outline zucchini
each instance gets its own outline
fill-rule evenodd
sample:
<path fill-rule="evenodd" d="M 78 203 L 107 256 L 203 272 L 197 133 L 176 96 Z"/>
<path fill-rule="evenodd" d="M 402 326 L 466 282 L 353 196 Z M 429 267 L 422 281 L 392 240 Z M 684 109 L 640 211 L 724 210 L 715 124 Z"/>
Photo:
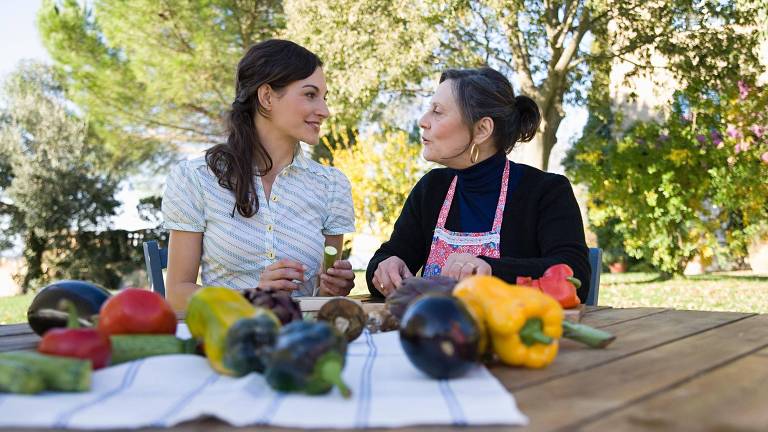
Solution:
<path fill-rule="evenodd" d="M 113 365 L 148 357 L 161 355 L 178 354 L 195 354 L 198 342 L 194 339 L 180 339 L 172 335 L 150 334 L 131 334 L 129 335 L 114 335 L 110 336 L 110 340 L 112 348 L 111 365 Z"/>
<path fill-rule="evenodd" d="M 45 390 L 45 384 L 41 375 L 35 372 L 35 370 L 22 363 L 16 361 L 4 359 L 0 361 L 0 392 L 5 392 L 23 394 L 35 394 Z"/>
<path fill-rule="evenodd" d="M 25 365 L 36 374 L 41 377 L 47 390 L 73 392 L 86 391 L 90 390 L 92 366 L 91 361 L 59 356 L 47 355 L 31 351 L 15 351 L 11 352 L 0 353 L 0 362 L 8 360 Z"/>

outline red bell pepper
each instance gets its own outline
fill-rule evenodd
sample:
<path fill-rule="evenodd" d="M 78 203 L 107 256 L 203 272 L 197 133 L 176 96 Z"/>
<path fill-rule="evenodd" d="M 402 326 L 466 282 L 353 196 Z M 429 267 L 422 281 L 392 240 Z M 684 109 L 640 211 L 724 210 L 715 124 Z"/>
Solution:
<path fill-rule="evenodd" d="M 534 287 L 553 297 L 560 303 L 563 308 L 574 308 L 580 304 L 580 300 L 577 295 L 577 289 L 581 286 L 581 282 L 577 278 L 573 277 L 573 270 L 566 264 L 558 264 L 548 268 L 539 279 L 533 279 L 530 277 L 519 276 L 516 280 L 517 285 Z"/>
<path fill-rule="evenodd" d="M 109 337 L 94 328 L 79 328 L 75 307 L 70 301 L 64 301 L 65 307 L 69 309 L 68 327 L 50 329 L 44 335 L 37 348 L 38 352 L 46 354 L 90 360 L 94 369 L 99 369 L 108 365 L 111 357 L 111 345 Z"/>

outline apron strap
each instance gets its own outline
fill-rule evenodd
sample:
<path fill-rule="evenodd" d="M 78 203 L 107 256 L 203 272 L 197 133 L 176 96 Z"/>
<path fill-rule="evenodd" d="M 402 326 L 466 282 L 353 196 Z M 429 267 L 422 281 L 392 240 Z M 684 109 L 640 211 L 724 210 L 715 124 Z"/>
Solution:
<path fill-rule="evenodd" d="M 504 169 L 501 186 L 500 195 L 497 204 L 492 231 L 499 232 L 501 228 L 507 195 L 509 177 L 510 169 L 510 161 L 507 161 Z"/>
<path fill-rule="evenodd" d="M 440 211 L 436 227 L 444 229 L 455 191 L 456 186 L 457 182 L 457 176 L 454 177 L 447 193 L 443 204 Z"/>

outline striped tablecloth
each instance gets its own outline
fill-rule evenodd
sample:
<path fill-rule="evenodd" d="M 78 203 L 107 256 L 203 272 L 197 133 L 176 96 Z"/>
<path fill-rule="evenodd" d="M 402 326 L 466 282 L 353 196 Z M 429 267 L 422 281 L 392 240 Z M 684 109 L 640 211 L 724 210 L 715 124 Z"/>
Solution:
<path fill-rule="evenodd" d="M 421 425 L 525 425 L 528 419 L 518 410 L 514 399 L 484 367 L 479 366 L 464 377 L 450 381 L 430 380 L 411 365 L 401 348 L 397 332 L 370 335 L 366 332 L 350 345 L 343 377 L 353 392 L 352 399 L 343 399 L 336 390 L 324 397 L 275 393 L 258 374 L 232 378 L 215 374 L 202 356 L 180 355 L 155 357 L 107 368 L 94 373 L 92 391 L 78 394 L 49 393 L 33 396 L 0 394 L 0 427 L 39 427 L 88 429 L 131 428 L 151 426 L 164 427 L 206 416 L 213 416 L 234 426 L 257 425 L 316 428 L 358 428 Z"/>

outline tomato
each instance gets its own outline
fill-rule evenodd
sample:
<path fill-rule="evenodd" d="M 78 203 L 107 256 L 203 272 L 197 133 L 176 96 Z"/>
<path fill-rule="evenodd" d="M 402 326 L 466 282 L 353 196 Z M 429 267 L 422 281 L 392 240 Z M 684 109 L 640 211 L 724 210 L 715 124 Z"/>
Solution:
<path fill-rule="evenodd" d="M 107 335 L 118 334 L 175 334 L 177 323 L 176 315 L 163 297 L 154 292 L 133 288 L 129 288 L 121 291 L 106 301 L 101 308 L 98 321 L 98 329 Z"/>

